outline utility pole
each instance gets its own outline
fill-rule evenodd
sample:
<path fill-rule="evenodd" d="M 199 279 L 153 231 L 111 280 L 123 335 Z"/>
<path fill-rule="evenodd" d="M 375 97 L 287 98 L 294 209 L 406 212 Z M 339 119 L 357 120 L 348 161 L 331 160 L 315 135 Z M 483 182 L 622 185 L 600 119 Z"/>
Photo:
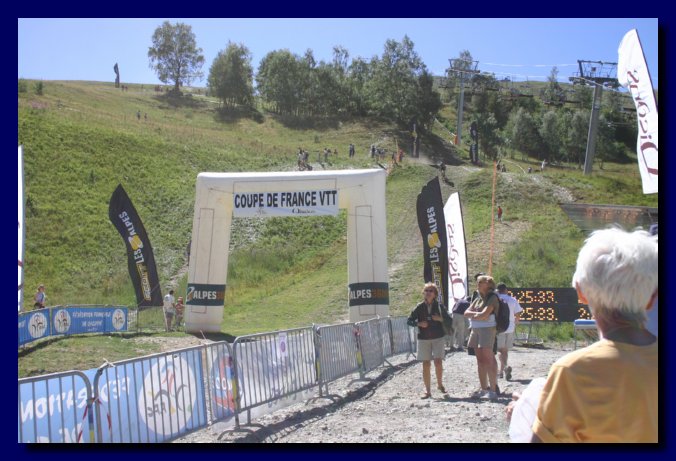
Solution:
<path fill-rule="evenodd" d="M 584 171 L 584 175 L 591 174 L 595 151 L 596 142 L 603 89 L 604 87 L 617 88 L 619 85 L 616 74 L 616 69 L 617 63 L 597 61 L 590 61 L 578 60 L 579 71 L 579 75 L 574 75 L 568 79 L 574 84 L 593 85 L 594 89 L 585 159 Z"/>
<path fill-rule="evenodd" d="M 457 113 L 456 144 L 459 145 L 462 143 L 462 139 L 461 135 L 462 131 L 462 125 L 464 102 L 464 87 L 465 81 L 469 81 L 476 74 L 480 72 L 477 69 L 478 65 L 478 61 L 469 60 L 457 58 L 458 59 L 449 59 L 450 68 L 446 70 L 448 75 L 453 74 L 459 78 L 459 97 Z"/>

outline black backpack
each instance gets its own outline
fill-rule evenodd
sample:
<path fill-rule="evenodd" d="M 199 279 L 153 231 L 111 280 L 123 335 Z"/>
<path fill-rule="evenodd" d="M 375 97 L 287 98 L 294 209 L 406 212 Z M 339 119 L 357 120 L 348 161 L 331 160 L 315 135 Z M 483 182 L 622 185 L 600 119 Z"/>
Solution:
<path fill-rule="evenodd" d="M 495 293 L 493 294 L 498 298 L 499 304 L 499 309 L 497 313 L 495 313 L 496 325 L 496 329 L 497 333 L 501 333 L 505 332 L 508 328 L 510 324 L 510 310 L 508 304 L 501 298 Z"/>

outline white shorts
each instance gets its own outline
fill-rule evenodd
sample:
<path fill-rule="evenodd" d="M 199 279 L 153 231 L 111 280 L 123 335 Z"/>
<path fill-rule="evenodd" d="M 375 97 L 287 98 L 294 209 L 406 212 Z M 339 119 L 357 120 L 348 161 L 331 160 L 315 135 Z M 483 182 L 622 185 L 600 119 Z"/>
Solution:
<path fill-rule="evenodd" d="M 509 333 L 501 333 L 497 335 L 497 349 L 511 349 L 514 344 L 514 332 Z"/>
<path fill-rule="evenodd" d="M 432 356 L 436 359 L 444 359 L 445 336 L 441 338 L 428 340 L 423 340 L 419 339 L 418 344 L 417 359 L 420 361 L 427 361 L 432 360 Z"/>

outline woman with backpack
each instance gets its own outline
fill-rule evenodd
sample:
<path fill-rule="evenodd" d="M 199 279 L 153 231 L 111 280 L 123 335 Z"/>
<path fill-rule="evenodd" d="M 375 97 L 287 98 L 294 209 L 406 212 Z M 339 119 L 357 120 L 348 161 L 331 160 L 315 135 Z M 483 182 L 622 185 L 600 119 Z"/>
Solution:
<path fill-rule="evenodd" d="M 496 322 L 495 313 L 499 308 L 499 299 L 493 294 L 496 287 L 494 279 L 487 275 L 482 275 L 477 278 L 477 287 L 478 295 L 471 303 L 464 315 L 470 322 L 471 331 L 468 342 L 468 346 L 474 349 L 476 358 L 480 385 L 480 389 L 471 397 L 497 400 L 497 363 L 493 351 L 496 338 Z"/>

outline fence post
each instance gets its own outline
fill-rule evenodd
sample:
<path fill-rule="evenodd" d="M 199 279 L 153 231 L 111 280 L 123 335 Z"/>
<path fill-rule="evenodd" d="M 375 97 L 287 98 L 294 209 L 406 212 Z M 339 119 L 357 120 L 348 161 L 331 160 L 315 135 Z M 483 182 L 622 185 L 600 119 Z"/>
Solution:
<path fill-rule="evenodd" d="M 91 425 L 93 416 L 91 411 L 94 403 L 98 401 L 99 404 L 95 406 L 96 410 L 96 426 L 97 430 L 96 439 L 97 443 L 103 443 L 103 437 L 101 423 L 101 401 L 99 398 L 98 392 L 99 386 L 98 386 L 100 378 L 104 370 L 110 367 L 115 367 L 115 365 L 106 360 L 102 365 L 98 367 L 94 379 L 92 391 L 92 396 L 89 402 L 87 402 L 89 412 L 90 424 L 90 434 L 93 430 Z M 112 430 L 111 435 L 112 437 Z"/>

